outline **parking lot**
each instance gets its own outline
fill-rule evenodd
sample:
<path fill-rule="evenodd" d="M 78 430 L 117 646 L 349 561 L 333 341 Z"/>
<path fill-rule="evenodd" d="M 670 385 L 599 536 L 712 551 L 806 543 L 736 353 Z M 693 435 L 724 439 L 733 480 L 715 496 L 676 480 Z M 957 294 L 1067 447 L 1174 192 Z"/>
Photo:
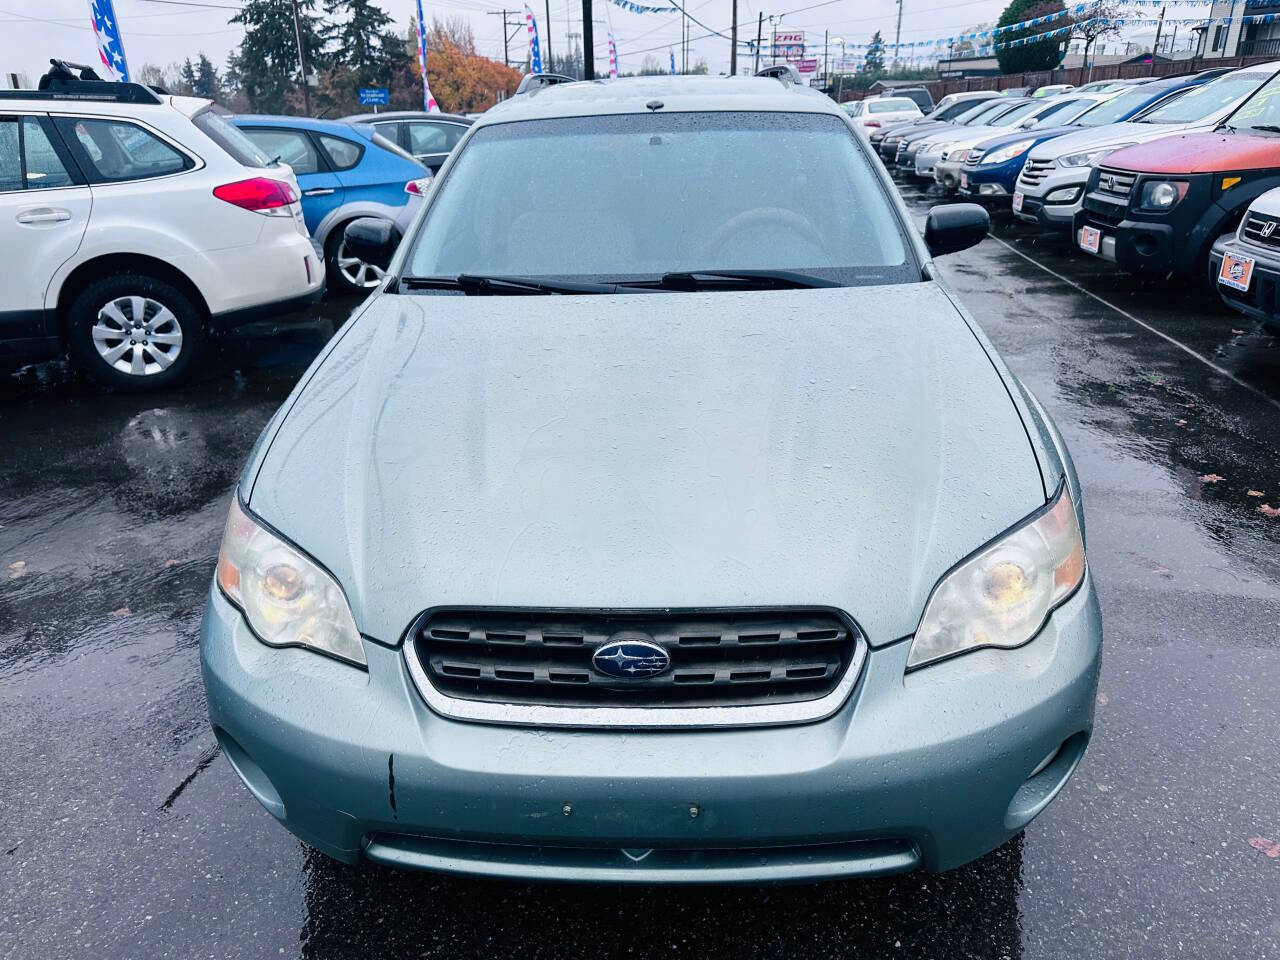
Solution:
<path fill-rule="evenodd" d="M 1134 280 L 1100 261 L 1070 255 L 1062 241 L 998 219 L 987 242 L 942 261 L 945 276 L 1021 378 L 1056 418 L 1076 459 L 1089 512 L 1089 551 L 1107 633 L 1094 739 L 1083 764 L 1060 798 L 1018 839 L 977 862 L 948 874 L 746 889 L 513 885 L 339 864 L 307 850 L 259 807 L 218 751 L 206 717 L 197 646 L 198 627 L 232 486 L 258 432 L 356 301 L 329 298 L 302 319 L 254 324 L 226 338 L 196 384 L 156 396 L 103 393 L 56 360 L 0 379 L 0 736 L 0 893 L 8 907 L 0 924 L 0 954 L 10 957 L 530 957 L 666 955 L 704 957 L 1280 957 L 1280 806 L 1275 795 L 1280 654 L 1280 345 L 1257 327 L 1191 286 Z M 931 197 L 904 182 L 906 200 L 922 218 Z"/>

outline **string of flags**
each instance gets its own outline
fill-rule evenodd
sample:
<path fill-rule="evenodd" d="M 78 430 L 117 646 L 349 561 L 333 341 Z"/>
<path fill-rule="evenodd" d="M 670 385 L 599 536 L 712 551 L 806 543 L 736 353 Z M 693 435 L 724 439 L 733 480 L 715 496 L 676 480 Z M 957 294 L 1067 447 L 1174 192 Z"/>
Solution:
<path fill-rule="evenodd" d="M 644 5 L 632 2 L 632 0 L 612 0 L 613 3 L 619 7 L 630 12 L 639 14 L 650 13 L 679 13 L 683 12 L 680 7 L 668 6 L 656 6 Z"/>

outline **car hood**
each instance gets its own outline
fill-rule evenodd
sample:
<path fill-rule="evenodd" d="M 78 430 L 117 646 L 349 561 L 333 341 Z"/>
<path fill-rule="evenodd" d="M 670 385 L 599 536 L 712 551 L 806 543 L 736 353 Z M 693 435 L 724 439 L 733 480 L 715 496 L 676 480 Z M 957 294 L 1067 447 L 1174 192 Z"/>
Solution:
<path fill-rule="evenodd" d="M 981 141 L 977 145 L 987 150 L 996 149 L 1030 139 L 1040 142 L 1077 131 L 1076 127 L 1065 126 L 1054 128 L 1031 128 L 1010 133 L 1006 133 Z"/>
<path fill-rule="evenodd" d="M 345 589 L 362 633 L 395 644 L 418 612 L 439 605 L 641 608 L 807 604 L 843 608 L 878 645 L 913 633 L 934 582 L 954 563 L 1045 503 L 1045 490 L 1024 424 L 991 358 L 941 287 L 924 284 L 790 291 L 532 297 L 377 296 L 314 370 L 268 443 L 248 495 L 249 508 L 332 570 Z"/>
<path fill-rule="evenodd" d="M 1117 144 L 1142 143 L 1174 135 L 1190 130 L 1203 129 L 1203 124 L 1162 124 L 1131 122 L 1124 122 L 1093 128 L 1088 128 L 1053 139 L 1032 149 L 1030 159 L 1050 161 L 1063 156 L 1111 147 Z"/>
<path fill-rule="evenodd" d="M 1107 166 L 1144 173 L 1190 174 L 1210 172 L 1274 169 L 1280 159 L 1280 139 L 1274 136 L 1205 132 L 1164 137 L 1157 142 L 1128 147 L 1107 156 Z"/>

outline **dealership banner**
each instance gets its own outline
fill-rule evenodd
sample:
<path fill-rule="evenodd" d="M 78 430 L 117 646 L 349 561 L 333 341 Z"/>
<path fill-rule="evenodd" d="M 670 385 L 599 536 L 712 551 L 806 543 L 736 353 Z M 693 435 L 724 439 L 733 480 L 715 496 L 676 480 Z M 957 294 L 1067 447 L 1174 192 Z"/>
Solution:
<path fill-rule="evenodd" d="M 535 17 L 529 5 L 525 3 L 525 9 L 529 46 L 529 72 L 534 75 L 543 73 L 539 41 Z"/>
<path fill-rule="evenodd" d="M 790 60 L 803 57 L 805 52 L 804 32 L 791 32 L 789 33 L 778 33 L 774 35 L 772 45 L 772 57 Z"/>
<path fill-rule="evenodd" d="M 125 55 L 118 21 L 113 8 L 112 0 L 90 0 L 93 28 L 95 33 L 100 61 L 106 73 L 105 80 L 120 82 L 129 82 L 130 76 Z"/>
<path fill-rule="evenodd" d="M 618 75 L 618 62 L 616 45 L 611 32 L 608 37 L 609 63 L 609 76 L 615 79 Z"/>

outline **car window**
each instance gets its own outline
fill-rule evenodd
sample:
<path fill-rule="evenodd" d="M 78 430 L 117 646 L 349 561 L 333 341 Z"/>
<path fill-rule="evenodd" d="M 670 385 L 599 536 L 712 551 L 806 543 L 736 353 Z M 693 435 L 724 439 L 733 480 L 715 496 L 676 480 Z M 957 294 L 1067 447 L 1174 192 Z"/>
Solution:
<path fill-rule="evenodd" d="M 1273 135 L 1280 132 L 1280 83 L 1274 79 L 1269 82 L 1229 117 L 1225 124 L 1232 129 L 1257 134 Z"/>
<path fill-rule="evenodd" d="M 1044 108 L 1044 104 L 1033 100 L 994 118 L 992 122 L 1004 126 L 1014 125 Z"/>
<path fill-rule="evenodd" d="M 0 118 L 0 192 L 49 188 L 71 185 L 74 181 L 40 124 L 34 117 L 20 118 Z"/>
<path fill-rule="evenodd" d="M 260 149 L 238 128 L 211 109 L 206 109 L 193 116 L 192 122 L 208 137 L 240 164 L 251 167 L 259 168 L 267 166 L 272 159 Z"/>
<path fill-rule="evenodd" d="M 388 140 L 397 145 L 401 143 L 401 132 L 404 125 L 403 121 L 383 121 L 372 124 L 373 130 Z"/>
<path fill-rule="evenodd" d="M 65 117 L 58 117 L 53 119 L 64 140 L 79 153 L 78 159 L 91 183 L 106 183 L 136 180 L 164 176 L 190 169 L 195 164 L 192 160 L 150 132 L 135 124 L 125 120 Z"/>
<path fill-rule="evenodd" d="M 877 113 L 881 113 L 905 111 L 913 111 L 919 109 L 914 102 L 908 99 L 893 99 L 891 100 L 884 100 L 872 101 L 869 105 L 869 112 L 873 114 Z"/>
<path fill-rule="evenodd" d="M 861 101 L 852 102 L 843 104 L 843 107 L 845 111 L 849 116 L 854 117 L 861 115 L 864 105 Z"/>
<path fill-rule="evenodd" d="M 1204 119 L 1258 89 L 1271 74 L 1263 71 L 1243 71 L 1224 76 L 1193 89 L 1172 103 L 1163 104 L 1140 118 L 1139 122 L 1159 124 L 1189 123 Z"/>
<path fill-rule="evenodd" d="M 341 138 L 325 134 L 319 134 L 318 138 L 334 168 L 338 170 L 348 170 L 356 166 L 362 156 L 363 150 L 357 143 Z"/>
<path fill-rule="evenodd" d="M 1073 125 L 1083 127 L 1097 127 L 1119 122 L 1129 117 L 1149 103 L 1157 93 L 1147 89 L 1138 88 L 1121 94 L 1099 104 L 1076 119 Z"/>
<path fill-rule="evenodd" d="M 976 109 L 975 100 L 961 100 L 935 111 L 929 115 L 930 119 L 946 121 L 960 118 Z"/>
<path fill-rule="evenodd" d="M 917 281 L 920 276 L 894 208 L 858 138 L 840 117 L 808 113 L 692 112 L 647 115 L 595 116 L 499 123 L 477 130 L 454 159 L 413 242 L 407 273 L 416 276 L 452 276 L 462 273 L 607 279 L 648 279 L 672 271 L 769 269 L 797 271 L 849 284 Z M 530 237 L 555 237 L 554 242 L 531 242 Z"/>
<path fill-rule="evenodd" d="M 420 155 L 450 152 L 466 131 L 466 127 L 456 124 L 440 124 L 428 122 L 414 122 L 409 125 L 411 154 Z"/>
<path fill-rule="evenodd" d="M 317 152 L 310 140 L 303 132 L 295 130 L 260 128 L 243 128 L 246 136 L 271 159 L 276 159 L 290 166 L 296 175 L 316 174 L 321 168 L 321 163 Z"/>

